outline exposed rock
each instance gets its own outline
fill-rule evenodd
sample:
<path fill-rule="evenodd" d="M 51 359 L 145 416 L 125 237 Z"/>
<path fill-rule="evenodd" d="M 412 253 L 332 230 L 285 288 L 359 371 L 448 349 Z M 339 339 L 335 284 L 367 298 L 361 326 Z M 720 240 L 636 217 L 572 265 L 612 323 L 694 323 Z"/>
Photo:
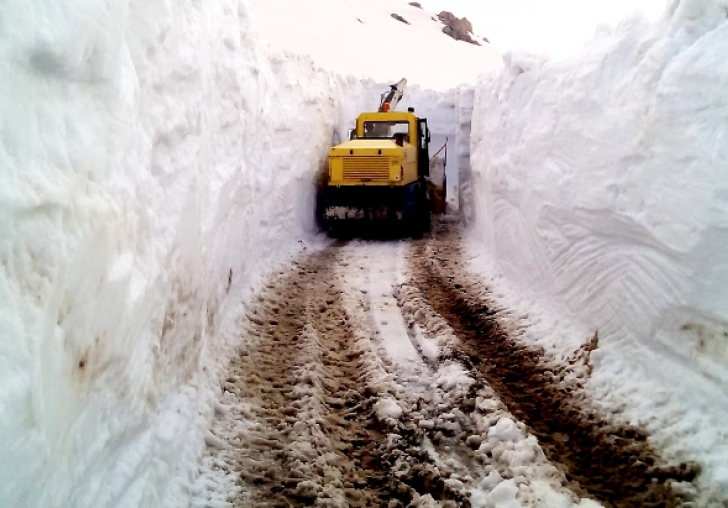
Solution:
<path fill-rule="evenodd" d="M 480 43 L 471 36 L 473 30 L 472 23 L 464 17 L 463 18 L 459 18 L 452 13 L 447 11 L 441 11 L 438 16 L 439 20 L 445 24 L 443 32 L 454 39 L 472 43 L 470 44 L 480 45 Z"/>
<path fill-rule="evenodd" d="M 473 27 L 471 22 L 465 17 L 464 17 L 462 18 L 461 18 L 460 22 L 463 28 L 468 32 L 473 33 Z"/>
<path fill-rule="evenodd" d="M 399 15 L 392 12 L 391 17 L 399 21 L 409 25 L 410 24 L 406 19 Z"/>
<path fill-rule="evenodd" d="M 417 8 L 422 9 L 422 7 L 420 3 L 418 2 L 409 2 L 409 5 L 413 6 Z"/>

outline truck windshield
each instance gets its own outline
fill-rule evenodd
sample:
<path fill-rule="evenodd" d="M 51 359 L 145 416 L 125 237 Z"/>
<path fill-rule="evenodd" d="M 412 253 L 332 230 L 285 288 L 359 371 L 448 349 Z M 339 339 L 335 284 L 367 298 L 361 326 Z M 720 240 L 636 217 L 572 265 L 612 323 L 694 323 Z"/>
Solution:
<path fill-rule="evenodd" d="M 402 134 L 407 135 L 409 131 L 409 123 L 405 121 L 397 122 L 373 121 L 366 121 L 364 124 L 364 138 L 391 138 L 397 134 Z"/>

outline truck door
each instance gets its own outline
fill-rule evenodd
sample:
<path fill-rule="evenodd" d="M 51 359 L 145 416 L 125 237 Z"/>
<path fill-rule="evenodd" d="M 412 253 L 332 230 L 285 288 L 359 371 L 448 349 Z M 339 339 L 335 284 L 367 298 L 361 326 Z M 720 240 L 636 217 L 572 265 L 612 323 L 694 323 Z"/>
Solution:
<path fill-rule="evenodd" d="M 427 123 L 427 119 L 422 118 L 418 120 L 418 168 L 420 176 L 429 176 L 429 143 L 431 138 Z"/>

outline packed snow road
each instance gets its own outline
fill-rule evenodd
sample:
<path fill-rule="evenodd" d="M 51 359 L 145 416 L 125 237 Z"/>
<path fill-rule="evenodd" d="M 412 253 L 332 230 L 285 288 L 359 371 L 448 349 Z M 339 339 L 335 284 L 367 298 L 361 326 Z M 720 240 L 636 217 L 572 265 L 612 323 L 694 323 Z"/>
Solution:
<path fill-rule="evenodd" d="M 686 503 L 697 468 L 689 464 L 666 464 L 641 430 L 606 417 L 586 398 L 583 385 L 590 373 L 589 352 L 598 345 L 595 337 L 562 364 L 519 340 L 518 330 L 489 302 L 487 290 L 463 268 L 456 234 L 442 231 L 420 242 L 352 242 L 335 244 L 300 261 L 271 279 L 248 318 L 246 348 L 231 364 L 208 444 L 206 463 L 229 483 L 209 481 L 224 492 L 227 506 L 472 506 L 477 507 L 560 506 L 679 506 Z"/>

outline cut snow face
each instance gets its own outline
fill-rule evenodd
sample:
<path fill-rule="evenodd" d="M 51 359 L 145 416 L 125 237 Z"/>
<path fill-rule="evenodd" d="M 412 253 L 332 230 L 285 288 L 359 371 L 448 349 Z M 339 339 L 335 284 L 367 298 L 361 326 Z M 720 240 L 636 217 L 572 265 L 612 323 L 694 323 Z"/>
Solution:
<path fill-rule="evenodd" d="M 310 55 L 317 66 L 341 74 L 393 83 L 405 76 L 411 84 L 440 91 L 462 84 L 474 84 L 478 75 L 486 69 L 502 68 L 501 54 L 486 43 L 479 46 L 456 40 L 443 33 L 444 24 L 436 15 L 401 1 L 383 0 L 321 0 L 313 4 L 283 0 L 252 0 L 252 9 L 255 29 L 274 47 L 299 54 Z"/>
<path fill-rule="evenodd" d="M 590 390 L 601 397 L 628 401 L 622 408 L 628 419 L 648 426 L 654 440 L 668 446 L 677 455 L 697 457 L 706 466 L 700 480 L 713 488 L 718 499 L 728 499 L 728 444 L 725 432 L 728 414 L 728 126 L 726 122 L 728 70 L 728 21 L 725 0 L 672 1 L 662 21 L 652 25 L 636 14 L 613 30 L 603 27 L 579 55 L 554 65 L 523 53 L 507 54 L 505 72 L 483 74 L 477 87 L 472 126 L 472 193 L 475 210 L 470 246 L 474 265 L 490 278 L 503 306 L 526 313 L 530 338 L 555 354 L 566 356 L 574 344 L 598 332 L 599 342 Z"/>

